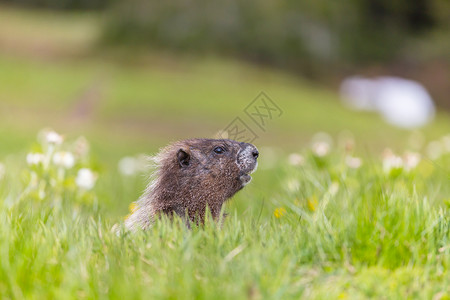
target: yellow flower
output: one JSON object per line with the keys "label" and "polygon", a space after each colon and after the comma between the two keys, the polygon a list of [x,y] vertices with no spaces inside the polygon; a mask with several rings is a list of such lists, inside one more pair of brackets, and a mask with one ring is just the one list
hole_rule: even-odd
{"label": "yellow flower", "polygon": [[132,202],[129,206],[129,209],[130,213],[133,213],[137,210],[138,206],[136,202]]}
{"label": "yellow flower", "polygon": [[312,198],[307,199],[307,205],[309,209],[309,210],[314,212],[315,211],[318,204],[318,201],[316,196],[315,195],[311,197]]}
{"label": "yellow flower", "polygon": [[286,209],[282,207],[278,207],[280,208],[276,208],[274,212],[274,216],[277,218],[280,218],[286,213]]}
{"label": "yellow flower", "polygon": [[125,222],[138,208],[138,206],[136,202],[132,202],[129,206],[129,209],[130,213],[125,216],[124,218]]}

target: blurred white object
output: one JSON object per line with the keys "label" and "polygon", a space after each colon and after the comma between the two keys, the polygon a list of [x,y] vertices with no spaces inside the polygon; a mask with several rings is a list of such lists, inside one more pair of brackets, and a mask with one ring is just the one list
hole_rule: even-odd
{"label": "blurred white object", "polygon": [[75,163],[75,159],[72,153],[64,151],[59,151],[61,152],[56,152],[53,157],[53,162],[55,165],[69,169],[73,167]]}
{"label": "blurred white object", "polygon": [[385,173],[389,173],[393,170],[395,169],[399,169],[403,168],[403,159],[400,157],[394,154],[394,153],[391,149],[387,148],[383,151],[382,155],[383,159],[382,163],[383,165],[383,169]]}
{"label": "blurred white object", "polygon": [[299,190],[300,186],[300,185],[299,181],[294,178],[290,178],[286,183],[286,187],[289,192],[297,192]]}
{"label": "blurred white object", "polygon": [[333,139],[332,138],[328,133],[324,132],[317,132],[312,138],[312,143],[311,148],[313,152],[313,154],[319,157],[323,157],[327,155],[329,153],[333,143]]}
{"label": "blurred white object", "polygon": [[395,77],[380,77],[373,79],[369,79],[361,77],[351,77],[344,80],[341,85],[340,92],[344,103],[350,107],[357,110],[365,110],[378,111],[384,118],[389,123],[399,127],[411,129],[423,126],[430,122],[434,118],[435,108],[433,101],[426,89],[419,83],[414,81]]}
{"label": "blurred white object", "polygon": [[293,166],[300,166],[304,164],[304,160],[305,161],[303,156],[297,153],[291,153],[288,158],[289,164]]}
{"label": "blurred white object", "polygon": [[369,111],[376,110],[375,101],[376,81],[357,76],[353,77],[346,78],[341,84],[340,89],[340,94],[343,101],[346,105],[353,109],[360,110],[367,110]]}
{"label": "blurred white object", "polygon": [[96,178],[97,180],[96,175],[89,169],[87,168],[83,168],[79,170],[75,181],[78,186],[83,189],[89,190],[93,188],[95,184]]}
{"label": "blurred white object", "polygon": [[63,137],[54,131],[48,131],[45,136],[46,140],[49,144],[54,144],[58,145],[62,144],[63,140]]}
{"label": "blurred white object", "polygon": [[406,152],[403,157],[404,167],[406,171],[410,171],[417,167],[421,160],[421,156],[419,153],[413,152]]}
{"label": "blurred white object", "polygon": [[144,173],[148,171],[148,170],[151,166],[149,163],[149,157],[143,154],[139,154],[133,157],[127,156],[122,158],[118,163],[118,168],[121,174],[125,175],[126,176],[131,176],[140,173]]}
{"label": "blurred white object", "polygon": [[346,165],[351,168],[354,169],[356,169],[360,168],[362,164],[362,160],[360,158],[351,156],[346,156],[345,161]]}
{"label": "blurred white object", "polygon": [[118,166],[119,170],[123,175],[127,176],[131,176],[137,173],[138,169],[138,164],[137,160],[133,157],[124,157],[119,161]]}
{"label": "blurred white object", "polygon": [[45,158],[43,154],[39,153],[28,153],[26,157],[26,160],[29,165],[36,165],[43,162]]}
{"label": "blurred white object", "polygon": [[401,157],[393,155],[394,156],[385,157],[383,160],[383,170],[387,173],[394,169],[398,169],[403,168],[403,161]]}
{"label": "blurred white object", "polygon": [[312,146],[312,150],[314,154],[315,155],[319,157],[323,157],[327,155],[329,153],[330,149],[330,144],[329,144],[325,142],[314,142]]}

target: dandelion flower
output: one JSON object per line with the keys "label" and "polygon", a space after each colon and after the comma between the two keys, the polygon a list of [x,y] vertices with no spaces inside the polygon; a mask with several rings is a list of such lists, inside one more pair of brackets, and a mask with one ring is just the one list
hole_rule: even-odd
{"label": "dandelion flower", "polygon": [[307,199],[307,205],[309,210],[313,212],[316,210],[318,203],[317,197],[315,196],[310,197],[312,198]]}
{"label": "dandelion flower", "polygon": [[348,167],[353,169],[357,169],[361,167],[362,164],[362,160],[360,158],[351,156],[347,156],[345,159],[345,162]]}
{"label": "dandelion flower", "polygon": [[280,218],[286,214],[286,209],[282,207],[278,207],[280,208],[276,208],[274,211],[274,215],[276,218]]}
{"label": "dandelion flower", "polygon": [[96,179],[96,175],[89,169],[87,168],[83,168],[78,171],[78,173],[76,179],[76,184],[82,189],[89,190],[93,188],[95,184]]}
{"label": "dandelion flower", "polygon": [[290,165],[295,166],[299,166],[303,165],[305,160],[303,156],[297,153],[291,153],[288,158],[288,161]]}
{"label": "dandelion flower", "polygon": [[59,151],[61,152],[56,152],[53,156],[53,162],[55,165],[69,169],[73,167],[75,163],[75,159],[72,153],[64,151]]}
{"label": "dandelion flower", "polygon": [[29,165],[36,165],[42,163],[44,163],[43,162],[45,158],[43,154],[39,153],[28,153],[26,157],[26,160]]}

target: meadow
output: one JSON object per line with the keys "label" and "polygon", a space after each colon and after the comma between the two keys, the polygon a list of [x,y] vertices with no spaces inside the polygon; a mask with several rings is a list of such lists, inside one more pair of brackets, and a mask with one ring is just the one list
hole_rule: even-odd
{"label": "meadow", "polygon": [[[282,71],[213,56],[202,58],[141,50],[105,49],[95,43],[99,24],[98,16],[77,14],[56,15],[44,12],[19,11],[4,7],[0,15],[0,299],[231,299],[366,299],[450,299],[450,119],[448,113],[439,112],[434,122],[422,130],[411,132],[388,126],[376,115],[349,111],[341,105],[335,92]],[[160,220],[147,232],[116,234],[110,230],[129,213],[128,206],[137,199],[145,186],[149,170],[143,167],[142,154],[151,155],[171,141],[196,136],[212,137],[238,115],[244,117],[243,110],[260,91],[266,91],[283,111],[282,117],[270,122],[254,143],[260,148],[260,163],[252,183],[227,203],[225,210],[229,214],[222,227],[209,220],[204,226],[189,230],[179,221]]]}

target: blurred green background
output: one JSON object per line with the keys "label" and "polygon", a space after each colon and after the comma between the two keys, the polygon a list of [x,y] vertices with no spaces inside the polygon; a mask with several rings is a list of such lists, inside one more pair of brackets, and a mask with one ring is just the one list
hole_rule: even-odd
{"label": "blurred green background", "polygon": [[[1,0],[0,5],[0,159],[6,159],[12,153],[25,154],[40,129],[50,127],[72,138],[84,134],[92,144],[94,156],[105,171],[117,171],[117,162],[122,156],[138,153],[153,153],[171,141],[193,137],[211,137],[224,128],[236,117],[241,117],[259,136],[255,143],[259,147],[269,146],[285,153],[303,148],[315,132],[324,131],[336,136],[348,130],[358,139],[358,151],[365,153],[379,153],[385,147],[406,147],[412,132],[387,125],[377,114],[350,111],[342,106],[337,93],[339,82],[348,75],[397,75],[417,80],[425,85],[438,105],[438,113],[435,122],[420,130],[428,142],[450,132],[449,106],[450,4],[444,0],[389,1],[351,0],[330,3],[326,1],[177,1],[46,0]],[[245,117],[244,109],[263,90],[284,112],[281,117],[270,122],[263,131]]]}
{"label": "blurred green background", "polygon": [[[380,0],[304,1],[233,0],[221,1],[67,0],[0,0],[0,299],[126,299],[130,298],[261,299],[269,298],[354,299],[449,299],[450,241],[449,220],[450,196],[450,2],[446,0]],[[258,171],[253,174],[253,181],[225,205],[229,215],[221,231],[214,225],[188,230],[180,223],[157,222],[148,233],[118,236],[110,229],[128,214],[128,205],[139,198],[148,180],[141,153],[150,155],[174,140],[196,137],[213,137],[238,117],[258,136],[254,141],[260,152]],[[437,105],[436,119],[421,129],[407,130],[388,125],[377,113],[350,110],[341,103],[338,86],[344,78],[358,74],[369,77],[396,76],[417,80],[427,88]],[[260,128],[245,114],[245,109],[263,90],[283,112]],[[65,142],[57,150],[42,142],[43,128],[50,128],[64,135]],[[55,158],[63,159],[61,150],[73,152],[72,166],[63,169]],[[79,181],[80,170],[91,174],[92,190],[83,189]],[[118,171],[120,165],[135,162],[133,175]],[[34,156],[44,155],[45,164],[28,162]],[[40,131],[41,144],[35,142]]]}

